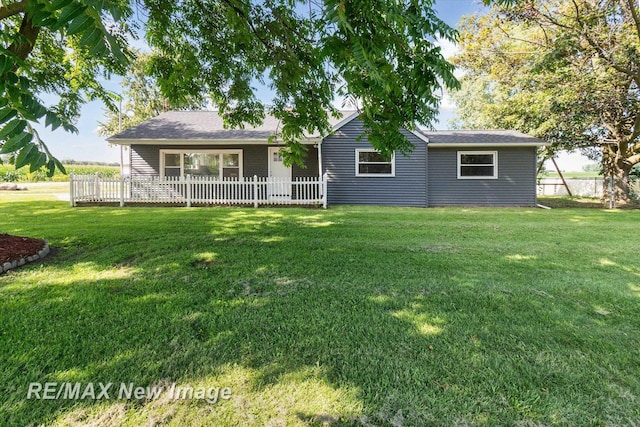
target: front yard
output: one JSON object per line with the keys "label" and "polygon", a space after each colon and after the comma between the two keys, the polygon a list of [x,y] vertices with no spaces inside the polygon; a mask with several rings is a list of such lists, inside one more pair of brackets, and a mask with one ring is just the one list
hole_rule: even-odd
{"label": "front yard", "polygon": [[[334,207],[326,211],[309,209],[169,208],[70,208],[64,201],[5,199],[0,200],[0,232],[47,239],[56,252],[44,261],[0,276],[0,425],[318,425],[506,425],[519,424],[628,425],[640,422],[640,262],[638,258],[640,211],[610,211],[595,209],[412,209],[369,207]],[[30,383],[87,384],[113,384],[108,399],[27,399]],[[166,394],[127,399],[116,394],[122,384],[146,387],[230,388],[231,396],[213,403],[198,398],[172,399]]]}

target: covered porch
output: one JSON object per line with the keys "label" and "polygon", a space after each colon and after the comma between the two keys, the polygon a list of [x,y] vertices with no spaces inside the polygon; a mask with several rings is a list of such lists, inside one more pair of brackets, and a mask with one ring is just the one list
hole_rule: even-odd
{"label": "covered porch", "polygon": [[222,177],[207,175],[197,176],[137,176],[114,178],[102,178],[98,175],[76,175],[70,174],[70,206],[86,204],[105,204],[122,206],[136,204],[196,206],[219,205],[241,205],[257,207],[261,205],[288,205],[327,206],[327,176],[287,178],[275,177]]}

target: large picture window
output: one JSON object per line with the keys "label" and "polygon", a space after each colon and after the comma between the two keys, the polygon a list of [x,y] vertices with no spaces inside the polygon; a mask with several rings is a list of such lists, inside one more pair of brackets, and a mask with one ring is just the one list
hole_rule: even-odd
{"label": "large picture window", "polygon": [[356,149],[356,163],[355,167],[356,176],[394,176],[395,172],[395,156],[394,154],[390,160],[385,159],[378,151],[371,149]]}
{"label": "large picture window", "polygon": [[458,179],[497,179],[498,175],[497,155],[497,151],[458,151]]}
{"label": "large picture window", "polygon": [[205,150],[197,151],[175,150],[160,150],[161,164],[161,176],[184,176],[188,175],[197,176],[209,176],[220,179],[225,179],[240,178],[242,175],[241,164],[242,166],[242,150]]}

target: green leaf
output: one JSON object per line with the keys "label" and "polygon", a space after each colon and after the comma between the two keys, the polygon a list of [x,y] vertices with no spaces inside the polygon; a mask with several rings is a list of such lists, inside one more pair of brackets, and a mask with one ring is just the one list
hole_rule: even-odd
{"label": "green leaf", "polygon": [[109,44],[112,53],[116,59],[121,65],[125,65],[129,62],[127,58],[123,52],[122,47],[118,41],[111,34],[107,32],[105,35]]}
{"label": "green leaf", "polygon": [[62,122],[62,126],[63,128],[66,132],[78,134],[79,132],[77,128],[73,125],[67,122]]}
{"label": "green leaf", "polygon": [[55,158],[52,159],[55,165],[63,174],[67,174],[67,172],[65,168],[59,160]]}
{"label": "green leaf", "polygon": [[45,126],[47,126],[51,127],[51,130],[55,130],[59,127],[61,126],[62,122],[56,113],[49,111],[48,111],[45,116]]}
{"label": "green leaf", "polygon": [[16,116],[17,112],[16,110],[10,107],[5,107],[1,109],[0,110],[0,123],[4,123],[12,118]]}
{"label": "green leaf", "polygon": [[4,76],[9,84],[12,85],[16,85],[18,82],[18,77],[15,73],[11,72],[9,72]]}
{"label": "green leaf", "polygon": [[62,14],[60,16],[57,23],[53,27],[52,25],[52,30],[56,30],[68,24],[72,20],[80,15],[86,10],[86,6],[79,4],[74,2],[63,8]]}
{"label": "green leaf", "polygon": [[14,65],[15,64],[8,56],[4,55],[0,55],[0,75],[4,75],[4,73],[10,70]]}
{"label": "green leaf", "polygon": [[103,38],[101,36],[96,42],[93,47],[89,50],[89,55],[94,56],[103,56],[107,50],[107,47],[105,42]]}
{"label": "green leaf", "polygon": [[12,135],[19,133],[23,131],[27,124],[26,120],[19,119],[15,119],[5,124],[0,131],[0,140],[6,139]]}
{"label": "green leaf", "polygon": [[89,46],[93,47],[97,45],[102,36],[102,30],[94,26],[92,29],[86,31],[83,35],[79,43],[84,46]]}
{"label": "green leaf", "polygon": [[72,3],[73,0],[54,0],[51,4],[52,9],[54,10],[58,10],[63,8],[67,6]]}
{"label": "green leaf", "polygon": [[22,132],[16,135],[15,135],[6,141],[0,150],[0,154],[14,153],[30,142],[33,137],[31,133],[26,132]]}
{"label": "green leaf", "polygon": [[15,161],[15,166],[17,170],[24,166],[31,163],[38,155],[39,151],[34,143],[29,143],[24,146],[20,151]]}
{"label": "green leaf", "polygon": [[31,83],[29,79],[28,78],[24,76],[20,76],[19,78],[18,85],[22,91],[27,92],[30,90]]}
{"label": "green leaf", "polygon": [[[52,12],[46,9],[44,4],[37,3],[33,4],[33,5],[30,11],[31,20],[33,24],[39,27],[43,27],[47,21],[48,21],[53,17]],[[54,18],[54,22],[58,22]]]}
{"label": "green leaf", "polygon": [[82,14],[74,19],[70,24],[67,30],[67,34],[74,35],[72,34],[77,34],[86,30],[90,27],[95,25],[95,21],[92,17],[87,14]]}
{"label": "green leaf", "polygon": [[51,159],[46,163],[47,171],[47,176],[50,177],[54,175],[55,171],[55,163],[53,159]]}
{"label": "green leaf", "polygon": [[35,160],[31,162],[30,168],[30,172],[34,172],[42,168],[46,163],[46,155],[38,150],[38,155],[35,159]]}

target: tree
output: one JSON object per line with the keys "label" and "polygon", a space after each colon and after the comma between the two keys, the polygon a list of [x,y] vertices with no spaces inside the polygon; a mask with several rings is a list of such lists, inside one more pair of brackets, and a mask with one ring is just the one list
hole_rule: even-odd
{"label": "tree", "polygon": [[494,7],[491,13],[482,17],[471,17],[462,23],[460,38],[461,53],[453,61],[467,71],[461,90],[455,97],[462,112],[458,125],[515,128],[553,142],[553,148],[584,148],[601,154],[605,176],[614,178],[616,201],[629,202],[629,174],[634,165],[640,163],[640,20],[637,2],[605,0],[535,0],[504,7]]}
{"label": "tree", "polygon": [[455,38],[455,32],[433,14],[431,0],[412,0],[405,2],[382,0],[326,0],[322,3],[269,0],[259,3],[240,0],[195,0],[180,2],[156,0],[149,7],[147,40],[160,53],[152,60],[152,69],[167,97],[176,101],[203,89],[208,93],[229,125],[236,126],[246,123],[258,124],[263,118],[265,105],[255,97],[254,82],[267,83],[276,95],[270,102],[271,113],[283,123],[278,139],[286,143],[285,162],[300,162],[306,147],[299,142],[305,133],[330,131],[327,111],[336,112],[333,102],[336,95],[357,100],[363,113],[362,117],[371,143],[386,156],[396,150],[407,152],[413,147],[399,131],[400,127],[413,128],[416,123],[430,123],[438,111],[440,82],[449,88],[457,87],[452,66],[445,61],[433,40],[434,35],[449,39]]}
{"label": "tree", "polygon": [[[64,170],[62,166],[49,151],[32,126],[36,122],[44,121],[45,125],[54,130],[60,127],[67,131],[75,132],[74,121],[78,117],[81,105],[87,100],[100,99],[113,108],[113,98],[101,83],[101,78],[124,71],[129,59],[126,38],[130,32],[125,20],[131,13],[130,2],[122,0],[99,1],[57,0],[51,1],[35,0],[0,2],[0,94],[0,154],[8,154],[17,167],[30,165],[32,171],[46,166],[50,175],[58,168]],[[46,106],[42,99],[43,94],[55,98],[51,105]]]}
{"label": "tree", "polygon": [[[456,88],[458,84],[451,65],[443,58],[434,38],[454,39],[457,33],[434,15],[433,0],[325,0],[321,1],[271,0],[256,3],[249,0],[140,0],[136,2],[121,0],[19,0],[0,5],[0,21],[3,25],[0,50],[0,78],[3,96],[0,108],[0,151],[13,154],[17,165],[30,164],[33,169],[47,164],[51,173],[57,163],[29,124],[43,119],[48,126],[74,130],[73,121],[85,99],[102,98],[110,110],[116,111],[115,94],[109,94],[100,83],[100,77],[116,73],[123,74],[129,61],[126,42],[133,24],[132,8],[137,6],[148,42],[156,51],[149,65],[164,97],[182,106],[190,96],[208,95],[231,127],[260,123],[266,106],[283,124],[277,139],[287,144],[286,162],[301,162],[306,147],[299,142],[306,133],[330,131],[326,112],[336,113],[333,103],[336,96],[356,101],[360,107],[368,139],[385,155],[390,156],[393,151],[409,152],[413,145],[398,131],[402,127],[412,129],[416,123],[429,124],[437,113],[441,87]],[[276,95],[267,104],[257,100],[255,82],[268,84]],[[46,108],[37,96],[42,93],[55,93],[61,98],[57,104]]]}
{"label": "tree", "polygon": [[157,115],[164,111],[179,109],[198,109],[204,106],[204,99],[201,92],[188,96],[183,104],[173,103],[162,95],[156,79],[150,76],[149,69],[151,54],[147,53],[136,52],[135,59],[131,62],[127,73],[122,80],[123,93],[122,97],[123,103],[115,111],[107,108],[105,112],[106,121],[98,123],[98,134],[106,136],[113,135],[123,130],[136,125]]}

